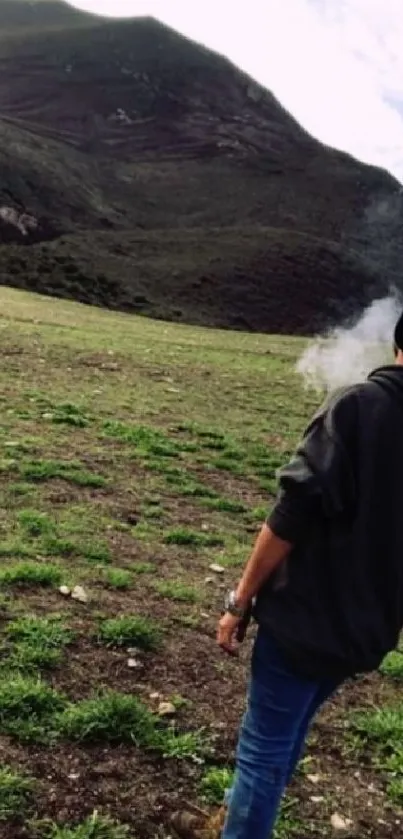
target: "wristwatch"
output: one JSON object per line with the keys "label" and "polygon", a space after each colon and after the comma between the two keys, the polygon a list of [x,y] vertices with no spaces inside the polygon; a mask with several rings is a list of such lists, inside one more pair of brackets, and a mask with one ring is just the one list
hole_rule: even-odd
{"label": "wristwatch", "polygon": [[235,591],[230,591],[227,595],[225,601],[225,611],[229,613],[235,617],[242,619],[245,615],[247,610],[243,607],[238,604]]}

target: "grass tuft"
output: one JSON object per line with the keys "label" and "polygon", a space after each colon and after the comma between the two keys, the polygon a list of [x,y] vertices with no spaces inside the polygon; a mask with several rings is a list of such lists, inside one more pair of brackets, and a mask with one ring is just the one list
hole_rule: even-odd
{"label": "grass tuft", "polygon": [[226,792],[232,785],[234,777],[234,771],[228,768],[210,767],[204,774],[201,780],[200,787],[200,793],[204,800],[210,804],[220,806],[223,804]]}
{"label": "grass tuft", "polygon": [[52,587],[60,585],[62,578],[61,570],[56,565],[30,562],[25,562],[9,566],[0,570],[0,586],[20,587],[32,587],[36,586],[41,587]]}
{"label": "grass tuft", "polygon": [[9,623],[6,630],[6,637],[14,643],[12,648],[4,663],[9,669],[22,670],[41,668],[46,669],[56,666],[62,661],[63,648],[73,641],[74,634],[57,618],[40,618],[32,616],[17,619]]}
{"label": "grass tuft", "polygon": [[173,544],[181,546],[208,547],[215,547],[222,546],[224,542],[223,538],[216,535],[212,535],[193,530],[183,527],[179,527],[171,530],[165,535],[164,541],[168,544]]}
{"label": "grass tuft", "polygon": [[78,428],[82,428],[86,427],[91,423],[88,417],[80,407],[72,403],[62,403],[55,408],[52,412],[52,422],[56,424],[63,424]]}
{"label": "grass tuft", "polygon": [[99,634],[99,639],[104,643],[117,646],[130,645],[134,646],[146,651],[152,651],[157,649],[160,643],[161,637],[161,629],[148,619],[137,616],[123,616],[106,620],[100,625]]}
{"label": "grass tuft", "polygon": [[177,457],[180,453],[180,448],[164,434],[157,430],[144,426],[132,426],[116,421],[108,421],[104,423],[103,428],[105,435],[128,443],[134,446],[136,452],[139,456],[146,457],[150,456],[161,457]]}
{"label": "grass tuft", "polygon": [[396,651],[389,654],[385,659],[382,664],[380,668],[382,675],[390,677],[397,680],[403,680],[403,653]]}
{"label": "grass tuft", "polygon": [[34,788],[34,781],[30,778],[16,772],[11,768],[3,765],[0,769],[0,823],[16,817],[20,818],[27,809],[31,801]]}
{"label": "grass tuft", "polygon": [[126,590],[130,588],[133,580],[132,575],[130,572],[124,569],[116,568],[108,568],[103,571],[102,579],[109,588],[119,590]]}
{"label": "grass tuft", "polygon": [[156,582],[154,587],[161,596],[178,602],[187,603],[196,603],[201,598],[196,588],[182,582],[173,580],[171,581],[166,581]]}
{"label": "grass tuft", "polygon": [[95,812],[83,822],[75,826],[66,825],[62,826],[48,822],[37,822],[35,834],[40,839],[129,839],[130,835],[130,828]]}
{"label": "grass tuft", "polygon": [[54,524],[47,514],[32,510],[22,510],[18,516],[18,522],[27,535],[34,538],[49,534],[53,531]]}
{"label": "grass tuft", "polygon": [[83,487],[101,488],[106,486],[107,482],[104,477],[88,471],[81,466],[81,464],[71,461],[56,461],[43,459],[41,460],[22,462],[20,466],[20,473],[23,479],[27,481],[38,482],[48,481],[52,479],[59,479]]}
{"label": "grass tuft", "polygon": [[55,713],[60,712],[65,704],[64,699],[49,685],[39,679],[23,675],[13,674],[0,680],[0,732],[13,737],[22,742],[44,742],[49,741]]}

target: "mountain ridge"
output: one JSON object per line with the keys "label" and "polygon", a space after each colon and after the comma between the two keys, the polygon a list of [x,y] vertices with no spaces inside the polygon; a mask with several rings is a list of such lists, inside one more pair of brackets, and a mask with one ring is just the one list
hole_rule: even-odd
{"label": "mountain ridge", "polygon": [[32,7],[40,11],[41,27],[32,22],[33,8],[23,0],[0,0],[0,22],[14,34],[0,39],[0,205],[21,217],[31,215],[37,225],[24,232],[0,218],[0,278],[3,283],[159,317],[245,329],[306,332],[316,330],[400,282],[403,206],[400,186],[391,175],[324,146],[310,136],[270,93],[225,58],[187,39],[151,18],[110,21],[81,13],[56,0],[39,0]]}

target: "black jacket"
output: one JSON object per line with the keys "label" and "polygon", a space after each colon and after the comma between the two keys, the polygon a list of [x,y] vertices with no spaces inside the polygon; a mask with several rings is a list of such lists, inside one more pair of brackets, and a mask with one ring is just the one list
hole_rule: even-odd
{"label": "black jacket", "polygon": [[396,647],[403,622],[403,367],[395,366],[376,370],[366,382],[343,390],[332,396],[313,419],[292,461],[281,471],[278,501],[268,521],[275,534],[295,545],[289,558],[261,590],[255,608],[255,619],[270,631],[296,668],[304,675],[345,677],[377,668],[387,652]]}

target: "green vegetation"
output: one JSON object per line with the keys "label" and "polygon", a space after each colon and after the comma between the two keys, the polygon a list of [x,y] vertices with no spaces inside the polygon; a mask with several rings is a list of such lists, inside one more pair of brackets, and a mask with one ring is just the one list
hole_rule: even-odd
{"label": "green vegetation", "polygon": [[6,674],[0,678],[0,733],[8,735],[22,742],[49,742],[55,713],[61,710],[65,704],[63,698],[49,685],[38,678],[22,675]]}
{"label": "green vegetation", "polygon": [[135,696],[110,691],[93,698],[68,706],[57,719],[57,731],[60,736],[73,741],[110,744],[133,743],[142,748],[173,758],[184,758],[196,756],[203,748],[203,741],[197,733],[183,734],[176,734],[172,728],[161,726],[160,720]]}
{"label": "green vegetation", "polygon": [[57,406],[51,413],[51,420],[56,424],[72,426],[78,428],[84,428],[88,426],[90,422],[88,417],[83,410],[83,409],[78,406],[71,403],[65,403]]}
{"label": "green vegetation", "polygon": [[103,572],[102,578],[107,586],[113,589],[122,590],[126,590],[130,588],[133,580],[132,573],[124,569],[116,568],[106,568]]}
{"label": "green vegetation", "polygon": [[102,622],[99,631],[99,637],[101,641],[107,644],[119,646],[125,645],[138,647],[140,649],[148,651],[155,650],[159,645],[161,638],[161,631],[158,626],[148,619],[137,616],[121,616],[123,617],[109,619]]}
{"label": "green vegetation", "polygon": [[234,774],[233,770],[227,768],[212,767],[204,773],[200,783],[200,794],[209,804],[221,806],[224,801],[226,792],[230,789],[233,782]]}
{"label": "green vegetation", "polygon": [[96,812],[80,824],[75,826],[60,826],[53,823],[41,823],[37,824],[38,831],[36,833],[39,839],[39,834],[42,839],[130,839],[130,828],[115,821],[107,817],[101,816]]}
{"label": "green vegetation", "polygon": [[30,562],[25,562],[3,567],[0,571],[0,586],[17,587],[25,587],[49,587],[58,586],[62,580],[62,572],[59,567],[50,563],[45,564]]}
{"label": "green vegetation", "polygon": [[403,653],[397,651],[389,654],[384,661],[381,666],[380,670],[383,675],[388,676],[394,679],[398,680],[403,681]]}
{"label": "green vegetation", "polygon": [[199,595],[195,587],[193,587],[179,581],[164,581],[155,583],[155,588],[161,596],[176,601],[184,603],[196,603],[199,599]]}
{"label": "green vegetation", "polygon": [[[301,388],[293,370],[301,341],[194,330],[2,291],[0,323],[3,350],[0,356],[0,465],[3,497],[0,525],[0,729],[5,787],[19,788],[8,772],[36,783],[12,815],[12,805],[0,806],[2,838],[38,839],[120,839],[155,833],[155,802],[169,799],[173,785],[185,800],[208,809],[219,805],[231,781],[238,712],[244,706],[244,663],[240,670],[214,647],[215,624],[222,605],[223,589],[235,583],[260,525],[271,507],[276,470],[293,446],[318,399]],[[321,774],[320,801],[312,802],[308,776],[299,772],[277,828],[277,839],[326,834],[329,829],[329,799],[361,827],[361,783],[354,778],[359,764],[363,782],[376,786],[373,811],[365,814],[368,835],[396,832],[395,819],[403,819],[401,788],[403,769],[400,653],[390,655],[372,682],[346,684],[343,703],[324,708],[326,739],[315,730],[308,773]],[[70,815],[63,803],[54,808],[52,795],[64,801],[67,785],[76,805]],[[75,586],[82,586],[89,597],[80,603],[70,596]],[[98,814],[88,817],[96,802],[88,797],[88,784],[96,791]],[[356,710],[347,728],[344,708],[350,701]],[[169,819],[161,813],[160,831],[169,835]],[[28,357],[35,390],[24,374]],[[173,776],[163,763],[175,760]],[[135,766],[135,786],[127,767]],[[222,574],[210,570],[213,563],[223,569]],[[31,803],[37,792],[38,810]]]}
{"label": "green vegetation", "polygon": [[28,670],[45,669],[56,666],[62,661],[64,648],[73,641],[74,636],[70,629],[58,618],[41,618],[30,616],[16,619],[10,622],[6,629],[6,637],[12,644],[11,648],[5,658],[2,662],[2,666],[12,670]]}
{"label": "green vegetation", "polygon": [[57,479],[65,481],[77,486],[93,488],[101,488],[107,486],[107,481],[103,476],[95,474],[82,467],[80,463],[76,462],[67,462],[42,459],[35,461],[22,461],[19,470],[22,478],[26,481],[39,482]]}
{"label": "green vegetation", "polygon": [[103,429],[105,435],[127,443],[133,446],[136,453],[141,457],[147,457],[151,456],[162,457],[177,457],[181,450],[164,434],[156,430],[142,426],[131,426],[115,421],[109,421],[104,424]]}
{"label": "green vegetation", "polygon": [[34,783],[32,779],[15,771],[11,767],[3,766],[0,769],[0,823],[12,818],[19,818],[23,817],[31,801],[34,788]]}
{"label": "green vegetation", "polygon": [[222,546],[224,542],[222,537],[192,530],[184,527],[171,529],[165,536],[165,542],[169,544],[181,546],[208,547],[213,547]]}

